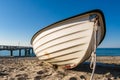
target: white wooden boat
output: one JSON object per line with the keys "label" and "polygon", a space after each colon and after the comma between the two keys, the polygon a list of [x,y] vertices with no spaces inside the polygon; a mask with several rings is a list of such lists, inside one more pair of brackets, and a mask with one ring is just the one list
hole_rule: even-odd
{"label": "white wooden boat", "polygon": [[[105,27],[105,22],[103,14],[100,10],[94,10],[82,14],[71,17],[55,23],[44,28],[39,31],[32,37],[31,42],[32,45],[35,53],[36,55],[40,60],[48,62],[54,65],[57,65],[67,69],[76,67],[79,64],[83,62],[90,57],[91,54],[94,49],[94,44],[98,45],[97,46],[101,43],[104,38],[106,30]],[[96,31],[96,42],[95,44],[94,33]]]}

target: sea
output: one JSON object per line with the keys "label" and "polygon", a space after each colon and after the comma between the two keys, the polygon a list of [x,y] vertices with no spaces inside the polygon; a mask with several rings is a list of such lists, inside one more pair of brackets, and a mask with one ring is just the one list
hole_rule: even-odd
{"label": "sea", "polygon": [[[97,48],[96,54],[98,55],[96,56],[120,56],[120,48]],[[0,56],[9,56],[10,55],[10,51],[2,50],[0,50]],[[17,50],[15,51],[13,51],[13,56],[19,56],[19,51]],[[23,56],[26,55],[23,53],[25,53],[23,49],[21,52],[22,57]],[[33,53],[32,52],[30,56],[32,57],[35,57],[35,54]]]}

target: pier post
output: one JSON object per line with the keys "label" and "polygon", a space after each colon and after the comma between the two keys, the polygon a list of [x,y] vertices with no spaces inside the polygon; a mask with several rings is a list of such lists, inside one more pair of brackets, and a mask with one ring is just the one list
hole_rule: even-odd
{"label": "pier post", "polygon": [[10,50],[10,56],[13,56],[13,50]]}
{"label": "pier post", "polygon": [[33,53],[33,48],[32,50],[32,55]]}
{"label": "pier post", "polygon": [[32,47],[31,50],[31,54],[33,57],[34,52]]}
{"label": "pier post", "polygon": [[27,56],[27,49],[25,49],[25,56]]}
{"label": "pier post", "polygon": [[19,49],[19,56],[21,56],[21,49]]}
{"label": "pier post", "polygon": [[30,56],[30,49],[25,49],[25,56]]}
{"label": "pier post", "polygon": [[30,56],[30,49],[28,49],[28,56]]}

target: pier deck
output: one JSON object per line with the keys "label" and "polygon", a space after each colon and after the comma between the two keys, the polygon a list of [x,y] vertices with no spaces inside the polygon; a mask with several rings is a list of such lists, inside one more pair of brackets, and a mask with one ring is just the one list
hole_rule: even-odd
{"label": "pier deck", "polygon": [[[6,45],[0,45],[0,51],[5,50],[11,51],[10,52],[10,56],[13,56],[13,51],[15,50],[19,50],[19,56],[21,56],[21,50],[24,50],[25,54],[25,56],[30,56],[30,54],[33,53],[33,49],[32,47],[28,46],[18,46]],[[32,52],[31,52],[31,51],[32,51]]]}

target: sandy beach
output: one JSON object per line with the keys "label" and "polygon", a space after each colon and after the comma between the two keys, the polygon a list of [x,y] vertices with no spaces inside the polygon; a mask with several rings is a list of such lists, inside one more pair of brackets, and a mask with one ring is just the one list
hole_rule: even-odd
{"label": "sandy beach", "polygon": [[[0,80],[89,80],[92,71],[89,66],[89,60],[82,64],[81,64],[75,68],[70,70],[64,70],[60,68],[56,68],[50,64],[45,62],[42,62],[35,57],[26,57],[20,58],[16,57],[12,58],[7,58],[1,57],[0,60]],[[100,56],[102,57],[97,57],[97,64],[94,77],[94,80],[120,80],[120,57],[118,56],[114,57],[110,56],[103,57],[105,56]]]}

